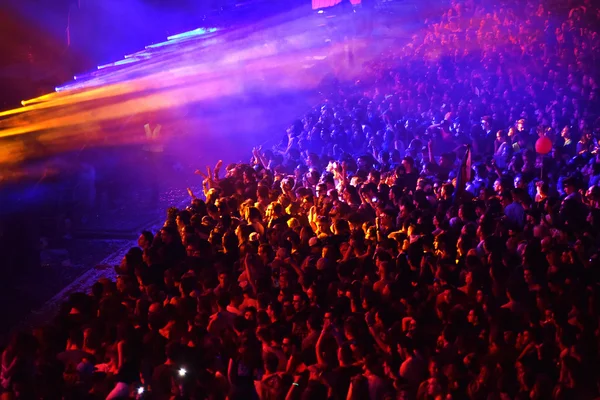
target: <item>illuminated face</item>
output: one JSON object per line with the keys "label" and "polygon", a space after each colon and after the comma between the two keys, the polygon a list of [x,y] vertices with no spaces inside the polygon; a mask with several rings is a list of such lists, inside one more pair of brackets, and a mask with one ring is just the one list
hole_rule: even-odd
{"label": "illuminated face", "polygon": [[145,235],[140,235],[140,237],[138,239],[138,244],[140,248],[145,249],[148,244],[148,242],[144,236]]}
{"label": "illuminated face", "polygon": [[514,183],[515,188],[519,188],[523,186],[523,183],[521,177],[516,177],[515,176]]}
{"label": "illuminated face", "polygon": [[306,293],[307,293],[308,298],[312,301],[316,300],[316,296],[315,292],[313,288],[309,288]]}
{"label": "illuminated face", "polygon": [[482,304],[484,300],[484,296],[483,291],[479,290],[478,290],[476,294],[476,299],[477,303]]}
{"label": "illuminated face", "polygon": [[473,276],[471,271],[470,271],[466,274],[465,281],[467,284],[471,284],[473,281]]}
{"label": "illuminated face", "polygon": [[476,315],[474,310],[470,310],[468,314],[467,319],[470,324],[474,324],[476,321]]}
{"label": "illuminated face", "polygon": [[499,192],[500,192],[502,188],[501,186],[501,182],[498,180],[497,179],[494,183],[494,191],[498,193]]}
{"label": "illuminated face", "polygon": [[321,220],[319,221],[317,221],[317,227],[320,232],[327,232],[329,226],[327,222],[328,221]]}
{"label": "illuminated face", "polygon": [[533,276],[531,271],[529,270],[524,270],[524,279],[527,284],[529,284],[533,282]]}
{"label": "illuminated face", "polygon": [[222,286],[226,285],[227,281],[227,275],[225,274],[219,274],[218,278],[219,282],[220,285]]}
{"label": "illuminated face", "polygon": [[288,280],[286,275],[285,274],[281,274],[279,278],[279,282],[280,288],[284,289],[288,287]]}
{"label": "illuminated face", "polygon": [[290,339],[288,338],[284,338],[282,344],[282,349],[286,355],[288,355],[292,353],[292,349]]}
{"label": "illuminated face", "polygon": [[297,295],[294,295],[293,300],[293,306],[296,311],[300,311],[302,309],[303,303],[301,297]]}

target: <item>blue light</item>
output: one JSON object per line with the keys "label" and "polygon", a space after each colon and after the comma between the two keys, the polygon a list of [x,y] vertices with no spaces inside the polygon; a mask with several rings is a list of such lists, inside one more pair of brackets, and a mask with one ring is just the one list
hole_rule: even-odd
{"label": "blue light", "polygon": [[318,10],[318,14],[322,14],[325,12],[322,10]]}
{"label": "blue light", "polygon": [[182,39],[185,38],[202,35],[206,33],[208,31],[204,28],[199,28],[194,30],[174,35],[168,37],[168,40]]}
{"label": "blue light", "polygon": [[[74,80],[78,80],[80,81],[89,79],[94,76],[97,72],[91,72],[83,74],[74,76]],[[63,87],[67,86],[65,85],[61,86]]]}
{"label": "blue light", "polygon": [[[55,88],[55,92],[60,92],[76,90],[83,88],[92,87],[108,82],[115,81],[116,77],[113,77],[111,68],[139,62],[141,63],[153,57],[158,49],[169,53],[171,49],[176,50],[180,44],[190,42],[199,37],[202,42],[199,47],[205,47],[213,44],[219,41],[213,34],[221,29],[215,27],[203,27],[167,37],[168,40],[146,46],[141,50],[127,55],[121,60],[103,65],[99,65],[95,71],[73,76],[73,82]],[[171,44],[176,46],[167,47]]]}
{"label": "blue light", "polygon": [[139,59],[137,58],[126,58],[126,59],[118,61],[113,63],[102,65],[97,67],[98,70],[103,69],[109,67],[116,66],[133,63],[139,61]]}
{"label": "blue light", "polygon": [[139,51],[128,55],[126,55],[123,57],[127,59],[129,58],[141,56],[145,56],[150,54],[147,51],[143,50]]}
{"label": "blue light", "polygon": [[164,41],[166,42],[162,42],[146,46],[145,49],[151,49],[173,44],[173,42],[171,41]]}
{"label": "blue light", "polygon": [[209,33],[214,33],[218,31],[219,30],[215,27],[214,27],[206,29],[207,28],[200,28],[190,31],[189,31],[174,35],[168,37],[168,40],[175,40],[188,38],[196,36],[200,36]]}

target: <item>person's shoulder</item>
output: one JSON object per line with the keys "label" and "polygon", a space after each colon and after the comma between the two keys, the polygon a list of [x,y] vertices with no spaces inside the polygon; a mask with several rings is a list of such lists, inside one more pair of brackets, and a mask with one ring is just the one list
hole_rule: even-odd
{"label": "person's shoulder", "polygon": [[384,378],[374,374],[371,374],[367,376],[367,380],[369,383],[369,385],[372,385],[378,388],[385,384],[385,382]]}
{"label": "person's shoulder", "polygon": [[274,384],[278,384],[282,381],[284,377],[284,373],[280,372],[277,372],[270,375],[264,375],[262,379],[261,380],[262,382],[267,384],[267,385],[271,386]]}
{"label": "person's shoulder", "polygon": [[302,341],[303,344],[313,346],[311,345],[317,342],[320,335],[318,331],[317,333],[316,331],[308,334]]}

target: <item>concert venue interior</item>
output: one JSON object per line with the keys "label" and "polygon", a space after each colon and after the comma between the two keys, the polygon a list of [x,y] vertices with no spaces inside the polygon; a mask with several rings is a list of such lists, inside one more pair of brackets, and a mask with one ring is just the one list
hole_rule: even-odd
{"label": "concert venue interior", "polygon": [[600,215],[600,9],[592,0],[54,0],[8,0],[0,19],[0,399],[406,399],[592,399],[600,397]]}
{"label": "concert venue interior", "polygon": [[[279,144],[289,123],[318,103],[321,84],[344,74],[356,73],[346,60],[344,41],[354,27],[349,12],[328,2],[311,4],[301,1],[296,4],[273,1],[242,3],[224,1],[202,6],[162,4],[140,1],[111,3],[101,1],[44,8],[32,1],[14,5],[10,13],[3,13],[2,26],[21,40],[4,42],[3,54],[8,54],[2,74],[3,93],[0,126],[1,203],[4,289],[24,299],[35,310],[90,268],[115,254],[142,230],[160,223],[166,209],[190,200],[186,188],[201,192],[202,177],[193,173],[222,159],[226,162],[248,161],[254,146],[268,148]],[[411,18],[416,18],[414,4],[391,3],[390,7],[401,7],[402,33],[385,26],[388,42],[406,39]],[[159,153],[153,153],[145,127],[148,123],[152,131],[160,124]],[[370,43],[371,48],[360,57],[372,57],[381,46]],[[9,308],[2,311],[21,318],[23,311]],[[30,273],[40,277],[40,283],[32,285]]]}

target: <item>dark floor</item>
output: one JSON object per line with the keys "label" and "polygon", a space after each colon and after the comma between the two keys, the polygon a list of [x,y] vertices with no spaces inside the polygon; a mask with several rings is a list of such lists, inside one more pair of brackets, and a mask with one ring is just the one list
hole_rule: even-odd
{"label": "dark floor", "polygon": [[116,252],[129,242],[125,240],[96,240],[74,239],[55,244],[56,248],[42,252],[43,265],[39,269],[26,271],[13,277],[10,281],[5,280],[0,287],[3,305],[0,309],[0,338],[31,312],[38,309],[53,296],[69,285],[90,268],[100,262],[108,255]]}

